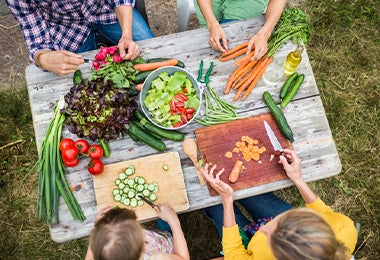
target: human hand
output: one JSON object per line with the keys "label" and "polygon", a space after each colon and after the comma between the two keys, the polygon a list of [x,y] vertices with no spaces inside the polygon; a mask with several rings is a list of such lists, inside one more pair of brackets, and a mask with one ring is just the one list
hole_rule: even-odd
{"label": "human hand", "polygon": [[139,46],[134,42],[132,40],[125,37],[122,37],[119,41],[118,46],[120,54],[120,55],[123,59],[124,60],[133,60],[140,55],[140,53]]}
{"label": "human hand", "polygon": [[[280,155],[280,159],[279,164],[280,162],[283,166],[285,170],[287,175],[293,182],[302,181],[303,181],[301,160],[295,152],[294,150],[286,149],[284,149],[283,154],[285,155]],[[288,159],[292,163],[288,164]]]}
{"label": "human hand", "polygon": [[170,206],[166,204],[160,204],[154,208],[160,218],[168,223],[174,220],[178,220],[178,217],[174,209]]}
{"label": "human hand", "polygon": [[62,76],[70,73],[74,73],[78,68],[79,65],[85,63],[81,55],[71,52],[64,50],[59,50],[57,51],[50,51],[44,52],[38,56],[38,60],[36,60],[37,65],[44,69],[54,73],[59,76]]}
{"label": "human hand", "polygon": [[106,213],[114,207],[111,206],[106,206],[102,208],[98,213],[96,217],[95,222],[96,223],[102,218],[103,218]]}
{"label": "human hand", "polygon": [[223,53],[227,51],[228,49],[227,39],[224,31],[220,25],[219,23],[209,28],[210,35],[209,38],[209,43],[211,47],[215,50],[219,51]]}
{"label": "human hand", "polygon": [[233,200],[233,190],[231,186],[221,180],[220,181],[220,176],[225,170],[224,168],[218,171],[215,176],[213,175],[217,165],[215,165],[209,170],[209,164],[206,164],[202,169],[201,167],[201,172],[204,176],[206,180],[210,185],[211,187],[215,189],[222,198],[223,201]]}
{"label": "human hand", "polygon": [[267,53],[268,49],[267,43],[268,37],[267,37],[262,33],[259,32],[251,38],[248,44],[247,49],[247,56],[251,51],[253,46],[254,48],[254,54],[251,60],[259,59],[261,58]]}

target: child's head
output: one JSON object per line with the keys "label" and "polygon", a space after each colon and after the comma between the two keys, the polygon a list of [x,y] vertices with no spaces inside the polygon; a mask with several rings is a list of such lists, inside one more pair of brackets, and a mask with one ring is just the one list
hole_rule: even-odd
{"label": "child's head", "polygon": [[273,252],[277,259],[323,259],[330,260],[346,259],[346,249],[342,244],[338,242],[333,231],[327,222],[319,215],[310,209],[303,208],[290,210],[278,216],[278,220],[274,223],[273,230],[269,237],[269,244]]}
{"label": "child's head", "polygon": [[141,226],[139,224],[136,220],[136,214],[132,211],[125,208],[114,208],[105,213],[104,217],[99,220],[92,231],[90,237],[90,246],[95,259],[113,259],[111,260],[126,259],[135,260],[140,259],[142,253],[144,249],[144,240]]}

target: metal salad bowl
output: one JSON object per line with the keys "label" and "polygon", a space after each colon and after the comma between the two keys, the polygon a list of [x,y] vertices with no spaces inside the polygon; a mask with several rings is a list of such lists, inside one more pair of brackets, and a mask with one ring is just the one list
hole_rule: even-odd
{"label": "metal salad bowl", "polygon": [[[151,72],[145,80],[141,89],[139,98],[140,104],[142,111],[149,121],[155,125],[163,129],[170,130],[177,130],[185,127],[191,123],[195,119],[199,112],[201,107],[202,101],[202,95],[204,90],[204,86],[196,80],[196,78],[189,72],[181,67],[171,66],[166,66],[155,70]],[[148,94],[148,92],[152,87],[152,81],[158,78],[161,73],[167,72],[170,77],[177,71],[182,71],[186,73],[188,79],[191,81],[192,85],[196,92],[196,97],[199,101],[199,107],[195,110],[192,118],[188,120],[188,122],[180,126],[176,127],[168,127],[161,125],[153,119],[153,115],[151,114],[149,110],[146,106],[144,102]]]}

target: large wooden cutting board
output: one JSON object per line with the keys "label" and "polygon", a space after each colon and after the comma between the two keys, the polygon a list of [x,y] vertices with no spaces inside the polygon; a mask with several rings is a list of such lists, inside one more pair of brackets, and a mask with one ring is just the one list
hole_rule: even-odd
{"label": "large wooden cutting board", "polygon": [[[274,149],[267,135],[264,125],[264,119],[270,125],[283,148],[292,148],[291,143],[282,135],[271,113],[259,115],[224,123],[201,128],[195,130],[196,139],[202,159],[213,164],[217,164],[218,169],[225,168],[225,171],[220,178],[224,181],[230,184],[235,191],[287,178],[286,174],[281,164],[278,163],[279,159],[278,157],[279,153],[275,153]],[[261,154],[259,162],[252,160],[248,162],[244,160],[241,153],[233,153],[233,158],[226,158],[225,153],[233,149],[237,141],[241,141],[241,136],[248,136],[259,141],[257,146],[266,148],[265,152]],[[233,184],[229,183],[228,176],[234,164],[237,159],[242,160],[244,164],[243,170],[240,174],[237,182]],[[214,196],[218,193],[208,185],[210,195]]]}
{"label": "large wooden cutting board", "polygon": [[[98,210],[106,206],[110,205],[122,207],[126,207],[126,206],[114,200],[112,190],[116,188],[115,181],[117,179],[120,172],[124,172],[129,165],[134,165],[136,170],[134,175],[131,176],[141,176],[145,178],[148,183],[157,182],[159,189],[157,193],[157,199],[154,203],[164,203],[170,205],[177,212],[183,211],[189,208],[189,204],[182,170],[180,162],[180,158],[178,152],[168,152],[160,154],[139,158],[132,160],[106,165],[102,174],[93,176],[94,187]],[[135,210],[138,220],[143,220],[156,217],[157,215],[153,208],[144,203],[144,205],[133,208],[128,207]],[[164,171],[163,167],[164,163],[169,166],[169,171]]]}

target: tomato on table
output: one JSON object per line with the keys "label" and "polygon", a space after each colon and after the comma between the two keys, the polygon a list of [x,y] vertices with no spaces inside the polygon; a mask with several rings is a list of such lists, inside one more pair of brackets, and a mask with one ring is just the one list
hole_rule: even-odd
{"label": "tomato on table", "polygon": [[69,146],[61,151],[61,153],[63,161],[70,162],[76,159],[78,159],[79,151],[76,146]]}
{"label": "tomato on table", "polygon": [[88,169],[89,173],[93,175],[97,175],[102,173],[104,169],[104,165],[102,161],[98,159],[91,159],[88,165]]}
{"label": "tomato on table", "polygon": [[89,157],[93,159],[100,159],[103,155],[103,149],[100,145],[96,144],[94,144],[90,146],[88,152]]}
{"label": "tomato on table", "polygon": [[89,150],[89,146],[90,147],[88,142],[87,141],[83,139],[78,139],[80,140],[75,141],[74,145],[76,146],[81,154],[87,154]]}
{"label": "tomato on table", "polygon": [[80,160],[80,158],[76,158],[78,159],[75,159],[71,161],[67,161],[63,160],[64,165],[68,167],[73,167],[77,166]]}
{"label": "tomato on table", "polygon": [[59,146],[60,151],[61,151],[71,146],[74,146],[74,141],[72,139],[68,138],[65,138],[61,140]]}

